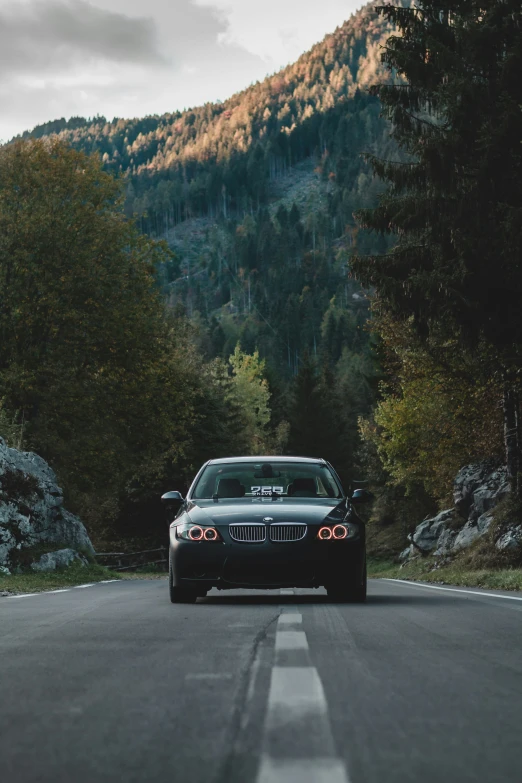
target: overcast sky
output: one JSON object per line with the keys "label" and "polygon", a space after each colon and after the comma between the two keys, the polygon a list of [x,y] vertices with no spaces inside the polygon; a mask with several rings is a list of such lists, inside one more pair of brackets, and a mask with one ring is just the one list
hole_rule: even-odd
{"label": "overcast sky", "polygon": [[350,16],[363,3],[353,0],[187,0],[0,0],[0,139],[7,140],[16,134],[48,120],[76,115],[88,116],[131,117],[176,110],[227,97],[292,61]]}

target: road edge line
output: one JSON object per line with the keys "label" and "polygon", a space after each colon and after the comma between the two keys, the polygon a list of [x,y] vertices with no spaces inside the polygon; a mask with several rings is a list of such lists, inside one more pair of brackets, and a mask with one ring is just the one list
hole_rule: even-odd
{"label": "road edge line", "polygon": [[490,597],[511,600],[522,601],[522,596],[515,596],[485,592],[478,590],[470,590],[465,588],[438,586],[427,583],[391,578],[379,577],[380,581],[387,581],[400,583],[416,587],[459,593],[469,594],[486,597]]}

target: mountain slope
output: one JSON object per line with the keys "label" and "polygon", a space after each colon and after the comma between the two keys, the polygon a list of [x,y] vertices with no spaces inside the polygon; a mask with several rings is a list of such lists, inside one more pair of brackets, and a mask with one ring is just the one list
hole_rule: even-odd
{"label": "mountain slope", "polygon": [[[59,120],[33,130],[34,137],[54,133],[84,152],[100,154],[107,169],[125,178],[127,213],[137,215],[143,231],[167,239],[177,256],[157,273],[170,305],[190,318],[202,353],[208,358],[229,357],[238,341],[249,354],[258,348],[266,366],[271,387],[274,422],[290,421],[290,445],[299,433],[308,432],[310,455],[319,449],[349,475],[357,442],[357,417],[368,412],[373,401],[375,372],[366,325],[368,315],[366,298],[349,274],[349,256],[354,245],[363,250],[378,250],[377,239],[357,233],[352,211],[375,202],[379,189],[360,153],[371,151],[385,157],[393,151],[386,123],[381,119],[379,102],[368,94],[367,87],[385,77],[380,60],[380,48],[392,31],[377,13],[375,1],[360,11],[291,66],[219,104],[209,104],[189,111],[131,120]],[[318,432],[309,426],[307,411],[313,399],[313,418],[321,414],[322,446],[318,445]]]}
{"label": "mountain slope", "polygon": [[98,152],[109,170],[126,174],[128,178],[128,211],[148,214],[147,230],[158,233],[188,217],[203,214],[228,216],[236,212],[254,209],[269,198],[270,184],[297,162],[313,155],[326,153],[331,140],[326,118],[330,112],[350,103],[356,95],[383,76],[379,50],[389,33],[389,25],[375,12],[375,1],[361,10],[294,64],[220,103],[208,104],[188,111],[130,120],[117,119],[109,123],[103,117],[88,121],[77,118],[47,124],[34,129],[30,135],[37,136],[57,132],[63,138],[87,153]]}

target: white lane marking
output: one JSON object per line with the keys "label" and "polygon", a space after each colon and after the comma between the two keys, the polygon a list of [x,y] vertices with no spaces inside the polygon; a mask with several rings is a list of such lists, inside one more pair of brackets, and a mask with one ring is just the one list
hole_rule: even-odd
{"label": "white lane marking", "polygon": [[414,587],[439,590],[460,593],[511,600],[522,601],[522,597],[499,594],[489,593],[464,589],[445,587],[438,586],[422,583],[413,582],[405,580],[387,578],[383,578],[382,581],[387,581],[396,582]]}
{"label": "white lane marking", "polygon": [[276,635],[275,646],[276,652],[284,650],[308,650],[309,648],[307,638],[305,632],[301,631],[277,631]]}
{"label": "white lane marking", "polygon": [[339,760],[330,758],[292,759],[273,759],[263,754],[257,783],[349,783],[344,766]]}
{"label": "white lane marking", "polygon": [[52,594],[59,593],[68,592],[74,589],[81,589],[96,586],[100,584],[106,584],[114,582],[119,582],[122,580],[106,580],[95,583],[73,586],[68,588],[53,590],[43,590],[36,593],[28,594],[23,594],[11,595],[7,597],[14,598],[21,598]]}
{"label": "white lane marking", "polygon": [[223,679],[227,680],[232,679],[233,675],[229,673],[189,673],[185,675],[185,680],[223,680]]}
{"label": "white lane marking", "polygon": [[[275,640],[276,663],[272,668],[260,763],[255,783],[349,783],[348,773],[343,762],[337,755],[331,729],[325,692],[317,669],[312,666],[277,666],[277,651],[299,651],[300,657],[309,660],[308,644],[306,633],[298,628],[302,623],[302,613],[288,611],[279,616]],[[319,740],[311,743],[309,734],[302,734],[303,721],[309,721],[313,727],[314,737]],[[288,748],[288,758],[284,757],[284,748]],[[299,747],[295,746],[297,737],[302,737],[298,742]],[[298,757],[292,758],[292,752]]]}
{"label": "white lane marking", "polygon": [[288,612],[287,613],[283,613],[279,616],[278,621],[278,625],[298,625],[302,624],[302,616],[300,613]]}
{"label": "white lane marking", "polygon": [[281,589],[280,592],[281,595],[294,595],[294,590],[290,589]]}
{"label": "white lane marking", "polygon": [[327,704],[322,684],[317,671],[314,667],[283,667],[273,666],[268,702],[267,726],[271,728],[276,723],[282,722],[287,725],[290,720],[298,720],[309,715],[324,716],[327,712]]}

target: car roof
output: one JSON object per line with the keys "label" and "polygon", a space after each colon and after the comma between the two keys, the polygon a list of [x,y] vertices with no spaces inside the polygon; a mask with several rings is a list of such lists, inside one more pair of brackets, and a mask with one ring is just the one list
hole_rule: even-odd
{"label": "car roof", "polygon": [[207,464],[245,463],[272,462],[292,463],[299,462],[317,464],[325,464],[325,460],[321,458],[314,458],[294,456],[248,456],[230,457],[210,460]]}

